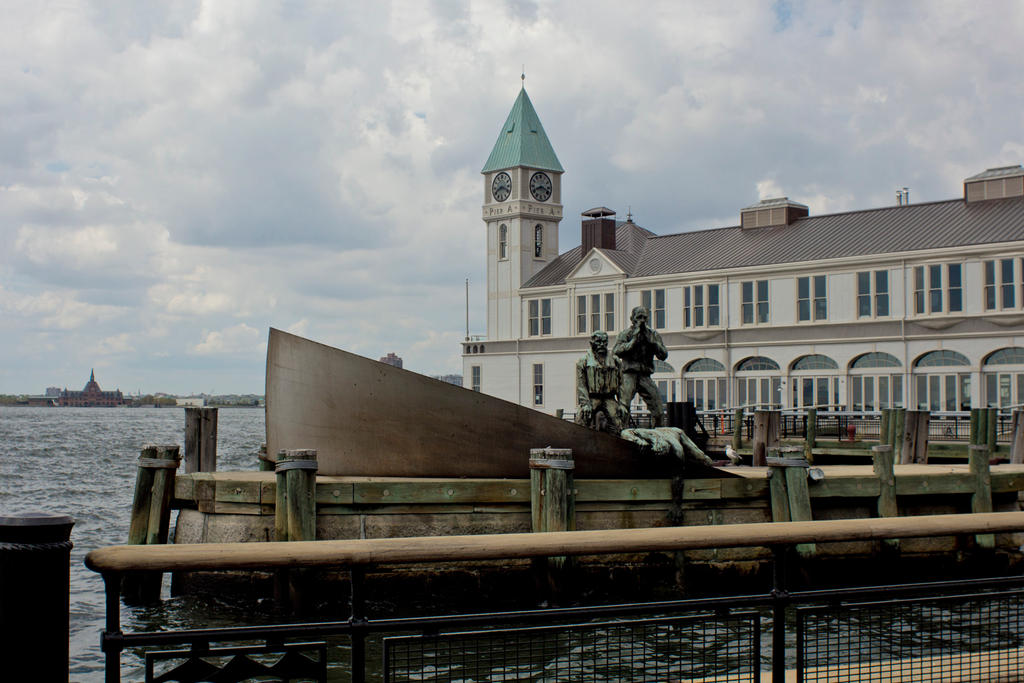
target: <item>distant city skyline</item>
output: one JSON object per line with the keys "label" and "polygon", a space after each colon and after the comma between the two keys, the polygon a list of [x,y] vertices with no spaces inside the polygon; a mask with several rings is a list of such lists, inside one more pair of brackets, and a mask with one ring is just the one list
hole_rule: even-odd
{"label": "distant city skyline", "polygon": [[72,381],[93,366],[105,387],[184,394],[263,393],[268,329],[274,327],[374,359],[393,348],[407,368],[430,375],[460,372],[469,280],[469,335],[485,333],[484,233],[480,173],[525,75],[525,84],[564,169],[560,252],[579,244],[578,214],[594,206],[608,206],[658,234],[735,225],[739,209],[773,195],[808,204],[812,215],[896,204],[896,189],[909,188],[913,203],[956,197],[962,179],[981,169],[1024,162],[1024,86],[1017,72],[1017,46],[1024,31],[1024,5],[1016,2],[668,2],[641,3],[504,0],[458,3],[158,3],[111,11],[104,3],[73,0],[61,3],[8,3],[0,30],[0,86],[5,110],[0,136],[0,383],[0,394],[33,393]]}

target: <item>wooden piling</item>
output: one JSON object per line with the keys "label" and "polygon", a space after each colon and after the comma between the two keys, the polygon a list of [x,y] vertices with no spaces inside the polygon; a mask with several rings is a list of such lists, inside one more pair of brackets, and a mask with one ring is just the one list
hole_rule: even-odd
{"label": "wooden piling", "polygon": [[[146,445],[141,451],[138,463],[137,477],[129,527],[128,543],[134,545],[165,544],[168,539],[170,515],[176,473],[181,461],[179,445]],[[162,579],[162,572],[147,572],[142,574],[126,575],[122,584],[122,593],[125,603],[132,605],[159,602]]]}
{"label": "wooden piling", "polygon": [[981,442],[979,436],[979,434],[982,429],[982,425],[980,424],[982,416],[982,409],[976,408],[970,408],[969,427],[969,444],[975,445]]}
{"label": "wooden piling", "polygon": [[[873,469],[879,484],[879,493],[876,508],[878,517],[882,518],[899,516],[895,485],[894,468],[894,462],[895,454],[892,446],[887,444],[872,447],[872,459]],[[885,539],[882,546],[891,550],[897,550],[899,546],[899,539]]]}
{"label": "wooden piling", "polygon": [[[772,507],[773,521],[809,521],[813,519],[807,480],[808,462],[803,458],[799,447],[785,447],[771,446],[767,451],[766,462],[771,471],[769,486]],[[802,556],[812,556],[816,551],[815,544],[798,544],[796,550]]]}
{"label": "wooden piling", "polygon": [[[317,467],[317,451],[313,449],[280,450],[276,462],[275,541],[316,541],[316,513],[315,490]],[[279,606],[289,609],[296,614],[311,611],[312,597],[309,590],[310,572],[306,570],[285,569],[277,571],[275,582],[275,597]]]}
{"label": "wooden piling", "polygon": [[[972,513],[979,513],[992,512],[992,499],[990,467],[988,446],[984,444],[971,444],[969,448],[969,468],[971,473],[975,478],[975,492],[972,496],[971,503]],[[979,534],[974,537],[979,547],[986,549],[995,549],[995,540],[993,534]]]}
{"label": "wooden piling", "polygon": [[275,532],[277,541],[315,541],[316,510],[315,501],[315,484],[317,467],[317,451],[313,449],[280,450],[275,467],[276,477]]}
{"label": "wooden piling", "polygon": [[808,462],[813,464],[813,449],[816,445],[817,408],[807,408],[805,415],[805,438],[804,455]]}
{"label": "wooden piling", "polygon": [[998,409],[998,408],[986,408],[986,422],[985,439],[982,443],[987,444],[990,456],[995,456],[997,452]]}
{"label": "wooden piling", "polygon": [[[530,450],[531,494],[531,509],[532,531],[537,532],[575,531],[575,503],[574,462],[572,449],[542,448]],[[572,559],[565,556],[552,556],[533,563],[542,576],[538,578],[546,585],[550,595],[557,599],[564,591],[567,573],[575,566]]]}
{"label": "wooden piling", "polygon": [[743,418],[744,412],[743,408],[735,408],[733,416],[733,423],[732,446],[734,450],[739,451],[742,446],[742,442]]}
{"label": "wooden piling", "polygon": [[927,464],[928,434],[930,415],[929,411],[905,411],[903,435],[903,441],[899,460],[900,464]]}
{"label": "wooden piling", "polygon": [[781,411],[755,411],[754,418],[753,451],[752,466],[766,466],[767,448],[777,446],[779,442],[779,433],[781,418]]}
{"label": "wooden piling", "polygon": [[906,409],[897,407],[894,411],[890,426],[889,442],[893,447],[893,451],[894,461],[898,454],[902,457],[903,446],[905,439],[905,435]]}
{"label": "wooden piling", "polygon": [[889,443],[890,432],[892,419],[892,410],[882,408],[879,425],[879,445],[883,445]]}
{"label": "wooden piling", "polygon": [[185,473],[202,472],[216,472],[216,461],[218,408],[185,407],[186,422],[185,429]]}

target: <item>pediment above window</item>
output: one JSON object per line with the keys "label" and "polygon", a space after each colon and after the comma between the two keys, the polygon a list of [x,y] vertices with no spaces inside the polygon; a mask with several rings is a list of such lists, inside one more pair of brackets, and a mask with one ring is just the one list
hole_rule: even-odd
{"label": "pediment above window", "polygon": [[617,265],[604,253],[599,249],[595,248],[590,251],[567,277],[567,281],[620,277],[625,275],[624,271]]}

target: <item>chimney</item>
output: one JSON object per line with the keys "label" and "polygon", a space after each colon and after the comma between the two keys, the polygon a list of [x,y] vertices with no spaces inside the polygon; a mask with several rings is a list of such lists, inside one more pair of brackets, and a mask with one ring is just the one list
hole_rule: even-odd
{"label": "chimney", "polygon": [[581,238],[582,252],[584,256],[593,248],[614,250],[616,248],[615,233],[616,226],[615,211],[604,207],[596,207],[580,214],[585,218],[582,222],[582,233]]}

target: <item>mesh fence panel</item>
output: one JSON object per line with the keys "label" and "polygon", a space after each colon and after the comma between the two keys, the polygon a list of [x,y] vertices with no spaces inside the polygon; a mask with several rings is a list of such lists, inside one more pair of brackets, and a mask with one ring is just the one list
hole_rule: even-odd
{"label": "mesh fence panel", "polygon": [[680,681],[691,680],[736,682],[757,680],[759,661],[759,615],[752,613],[569,625],[538,628],[479,631],[437,635],[389,637],[384,639],[385,682],[392,683],[407,681],[453,682],[500,681]]}
{"label": "mesh fence panel", "polygon": [[827,681],[838,683],[861,681],[1024,681],[1024,650],[1022,640],[1024,621],[1024,592],[1015,591],[971,596],[878,602],[817,608],[797,609],[797,630],[798,666],[802,673],[801,681]]}

